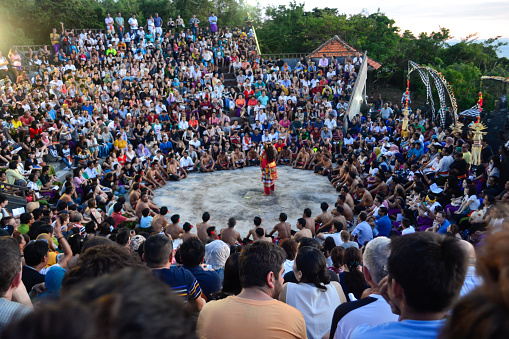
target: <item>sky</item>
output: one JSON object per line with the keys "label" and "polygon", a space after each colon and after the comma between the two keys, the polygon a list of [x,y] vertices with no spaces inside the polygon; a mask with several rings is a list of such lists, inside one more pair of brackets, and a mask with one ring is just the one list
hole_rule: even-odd
{"label": "sky", "polygon": [[[316,7],[322,8],[326,7],[338,8],[340,13],[353,14],[360,13],[364,8],[369,13],[375,13],[378,9],[396,21],[396,25],[403,31],[407,29],[417,35],[421,32],[428,32],[437,31],[442,27],[449,28],[454,40],[459,40],[471,34],[477,33],[480,40],[498,36],[509,39],[509,0],[484,2],[477,0],[430,0],[424,1],[380,0],[347,1],[319,0],[296,0],[297,3],[304,3],[306,11]],[[287,5],[290,0],[258,0],[261,6],[276,5]]]}

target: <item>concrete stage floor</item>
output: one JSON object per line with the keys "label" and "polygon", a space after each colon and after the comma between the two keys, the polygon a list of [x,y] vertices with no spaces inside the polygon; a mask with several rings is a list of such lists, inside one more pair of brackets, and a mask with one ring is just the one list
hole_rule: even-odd
{"label": "concrete stage floor", "polygon": [[[297,230],[295,221],[301,217],[305,208],[311,208],[313,217],[321,213],[320,202],[327,202],[332,210],[338,195],[326,177],[316,175],[311,171],[298,170],[285,166],[277,166],[278,178],[275,185],[275,192],[269,196],[262,196],[263,190],[260,167],[255,167],[226,171],[218,171],[211,173],[192,173],[184,180],[177,182],[169,182],[165,187],[157,189],[154,193],[154,202],[159,206],[167,206],[169,210],[167,216],[168,220],[173,214],[180,214],[181,226],[185,221],[195,225],[200,222],[203,212],[208,211],[211,216],[210,225],[215,226],[217,231],[227,227],[227,218],[234,217],[237,221],[236,229],[245,237],[249,229],[253,227],[253,220],[254,216],[260,216],[263,220],[262,224],[269,232],[277,222],[281,211],[287,214],[293,230]],[[195,233],[197,229],[193,228],[191,232]]]}

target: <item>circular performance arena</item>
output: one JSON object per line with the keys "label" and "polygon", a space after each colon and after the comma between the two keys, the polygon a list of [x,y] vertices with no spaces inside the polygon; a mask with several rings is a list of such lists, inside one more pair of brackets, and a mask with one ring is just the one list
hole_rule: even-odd
{"label": "circular performance arena", "polygon": [[[217,231],[227,227],[227,222],[230,217],[234,217],[237,221],[236,229],[243,236],[247,236],[248,230],[253,227],[253,218],[258,215],[263,219],[262,225],[269,232],[278,221],[279,214],[283,212],[288,215],[288,221],[294,230],[297,218],[301,217],[305,208],[311,208],[313,218],[321,212],[319,203],[326,202],[332,207],[337,199],[337,194],[326,177],[314,174],[313,171],[294,169],[288,166],[277,166],[278,178],[275,185],[275,191],[269,196],[262,196],[263,190],[260,167],[255,167],[226,171],[218,171],[211,173],[192,173],[185,180],[170,183],[154,191],[154,202],[159,206],[167,206],[169,210],[167,218],[176,213],[180,215],[180,225],[187,221],[194,225],[201,221],[201,215],[207,211],[211,216],[210,225],[215,226]],[[193,228],[192,233],[197,232]]]}

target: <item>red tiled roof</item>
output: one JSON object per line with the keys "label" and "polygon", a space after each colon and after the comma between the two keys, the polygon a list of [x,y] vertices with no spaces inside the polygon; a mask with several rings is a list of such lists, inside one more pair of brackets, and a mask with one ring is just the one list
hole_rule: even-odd
{"label": "red tiled roof", "polygon": [[[336,35],[320,46],[308,55],[309,58],[321,58],[325,53],[326,57],[333,57],[331,56],[340,57],[345,57],[349,54],[353,57],[357,50],[352,47],[342,40]],[[381,64],[372,59],[368,57],[368,65],[375,69],[381,68]]]}

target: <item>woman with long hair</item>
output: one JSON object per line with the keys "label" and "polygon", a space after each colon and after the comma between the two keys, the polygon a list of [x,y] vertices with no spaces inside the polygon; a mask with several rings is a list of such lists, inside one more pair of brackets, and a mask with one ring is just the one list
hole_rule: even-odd
{"label": "woman with long hair", "polygon": [[344,257],[344,266],[345,270],[339,274],[340,283],[347,298],[349,302],[350,300],[349,293],[352,293],[357,300],[361,298],[362,294],[367,287],[367,285],[362,272],[361,273],[362,257],[362,253],[358,248],[350,247],[345,250]]}
{"label": "woman with long hair", "polygon": [[327,267],[326,259],[323,253],[317,248],[307,246],[300,249],[295,259],[293,270],[298,283],[294,283],[290,282],[283,285],[279,298],[282,301],[298,309],[304,316],[308,338],[321,338],[330,330],[330,326],[335,309],[341,304],[347,301],[341,285],[336,282],[332,282]]}
{"label": "woman with long hair", "polygon": [[270,191],[274,191],[275,187],[275,181],[277,178],[277,174],[275,158],[275,150],[271,142],[265,144],[263,152],[260,159],[262,174],[262,181],[264,185],[264,191],[263,195],[270,195]]}

